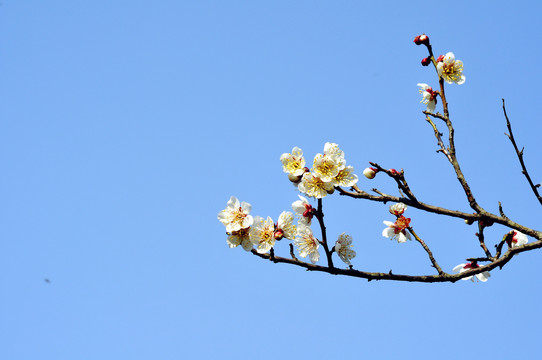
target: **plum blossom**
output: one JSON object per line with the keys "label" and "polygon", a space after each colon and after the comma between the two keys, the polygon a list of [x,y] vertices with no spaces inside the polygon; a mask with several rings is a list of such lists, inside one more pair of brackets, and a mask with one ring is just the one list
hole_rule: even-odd
{"label": "plum blossom", "polygon": [[383,223],[388,226],[383,230],[382,234],[384,237],[394,239],[398,241],[398,243],[403,243],[411,239],[409,232],[405,230],[409,227],[411,219],[400,215],[394,223],[389,221],[383,221]]}
{"label": "plum blossom", "polygon": [[339,171],[338,175],[334,178],[334,182],[335,186],[350,187],[357,183],[358,181],[358,176],[353,173],[354,169],[352,166],[346,166],[341,170]]}
{"label": "plum blossom", "polygon": [[295,238],[297,231],[296,226],[293,224],[294,218],[293,214],[290,212],[284,211],[280,214],[275,231],[274,236],[276,240],[281,240],[282,238],[286,238],[292,240]]}
{"label": "plum blossom", "polygon": [[253,250],[253,244],[250,239],[249,232],[250,228],[246,228],[238,231],[233,232],[228,235],[227,242],[230,248],[234,248],[241,244],[244,250],[249,251]]}
{"label": "plum blossom", "polygon": [[319,199],[324,197],[335,188],[331,182],[325,182],[321,179],[312,173],[308,172],[303,174],[303,176],[298,186],[298,190],[303,193],[309,196]]}
{"label": "plum blossom", "polygon": [[419,83],[416,85],[420,87],[419,91],[422,95],[422,99],[420,102],[427,105],[427,111],[432,112],[432,114],[435,110],[437,102],[437,99],[438,91],[434,91],[430,86],[424,83]]}
{"label": "plum blossom", "polygon": [[352,248],[352,237],[343,233],[338,237],[338,239],[335,244],[334,248],[340,259],[345,263],[350,266],[351,265],[350,260],[356,256],[356,252]]}
{"label": "plum blossom", "polygon": [[312,170],[315,176],[316,176],[325,182],[332,182],[334,178],[339,174],[340,168],[339,164],[336,160],[336,157],[321,154],[317,154],[314,159]]}
{"label": "plum blossom", "polygon": [[269,251],[274,245],[276,240],[274,235],[275,231],[275,226],[273,221],[269,216],[266,220],[259,216],[254,217],[254,222],[250,229],[249,234],[251,242],[257,247],[257,253],[265,253]]}
{"label": "plum blossom", "polygon": [[251,204],[244,202],[240,202],[235,196],[231,196],[230,200],[228,201],[226,209],[223,210],[218,213],[218,220],[223,223],[226,227],[226,232],[231,233],[251,226],[253,222],[253,217],[249,214],[251,210]]}
{"label": "plum blossom", "polygon": [[437,69],[438,75],[444,79],[448,84],[455,83],[460,85],[464,83],[466,79],[465,75],[462,74],[463,70],[463,63],[459,60],[455,60],[455,56],[452,52],[448,52],[445,56],[440,55],[437,61]]}
{"label": "plum blossom", "polygon": [[[454,267],[452,271],[461,273],[471,269],[478,268],[480,267],[477,263],[473,262],[469,263],[466,263],[460,264]],[[484,272],[474,275],[479,281],[486,282],[489,278],[491,276],[489,272],[488,271],[484,271]],[[462,280],[472,280],[474,283],[474,279],[473,276],[469,276],[461,279]]]}
{"label": "plum blossom", "polygon": [[407,207],[405,204],[401,203],[397,203],[389,207],[389,212],[394,215],[398,216],[402,215],[407,208]]}
{"label": "plum blossom", "polygon": [[340,150],[338,144],[334,143],[326,142],[324,146],[324,155],[328,156],[334,159],[334,161],[338,164],[339,170],[341,170],[345,167],[346,161],[344,155],[344,151]]}
{"label": "plum blossom", "polygon": [[528,243],[528,239],[526,235],[522,233],[515,230],[513,230],[506,235],[505,240],[509,247],[512,248],[521,246]]}
{"label": "plum blossom", "polygon": [[301,176],[305,171],[305,161],[302,150],[298,147],[294,147],[291,153],[285,153],[281,155],[280,160],[283,166],[283,171],[288,174],[294,176]]}
{"label": "plum blossom", "polygon": [[304,226],[300,226],[298,230],[296,239],[294,240],[294,244],[298,249],[299,255],[304,258],[309,255],[310,260],[314,265],[319,259],[320,255],[318,249],[320,245],[318,240],[314,237],[312,231],[310,227]]}
{"label": "plum blossom", "polygon": [[298,200],[292,203],[292,208],[296,214],[299,218],[299,225],[310,226],[313,217],[316,212],[316,209],[312,207],[312,206],[304,196],[298,195],[300,200]]}

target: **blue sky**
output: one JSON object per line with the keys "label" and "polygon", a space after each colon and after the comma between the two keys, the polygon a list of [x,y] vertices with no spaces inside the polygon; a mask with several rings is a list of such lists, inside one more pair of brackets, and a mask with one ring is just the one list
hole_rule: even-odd
{"label": "blue sky", "polygon": [[[276,217],[298,197],[279,165],[279,156],[299,145],[310,160],[329,141],[338,143],[359,175],[371,160],[389,168],[404,168],[413,191],[425,202],[469,212],[469,208],[451,167],[437,150],[434,134],[423,118],[417,82],[438,85],[433,70],[419,65],[426,52],[412,43],[415,34],[428,33],[436,54],[452,51],[465,65],[466,84],[446,87],[459,159],[479,203],[492,212],[500,200],[508,217],[540,231],[541,210],[523,177],[507,137],[500,99],[505,97],[515,133],[535,182],[542,182],[539,102],[541,73],[540,3],[531,1],[455,2],[273,1],[3,1],[0,6],[0,159],[2,166],[0,219],[0,359],[156,359],[285,358],[342,359],[487,358],[540,358],[540,251],[521,254],[486,283],[424,284],[367,281],[306,272],[299,268],[266,262],[239,249],[228,249],[223,225],[215,218],[232,194],[253,205],[253,215]],[[330,196],[323,201],[329,237],[346,232],[354,237],[356,269],[427,275],[433,269],[418,243],[397,244],[381,237],[382,220],[392,220],[385,205]],[[408,209],[412,224],[447,272],[468,257],[483,255],[471,228],[459,221]],[[395,193],[390,179],[379,177],[371,181],[360,178],[359,187]],[[496,225],[485,233],[491,248],[507,230]],[[287,244],[279,244],[276,252],[286,254]]]}

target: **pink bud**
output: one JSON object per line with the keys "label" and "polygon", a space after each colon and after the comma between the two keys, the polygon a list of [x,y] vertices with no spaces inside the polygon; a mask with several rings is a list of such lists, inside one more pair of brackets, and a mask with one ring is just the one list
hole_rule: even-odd
{"label": "pink bud", "polygon": [[437,62],[443,62],[444,58],[444,55],[440,55],[437,59]]}
{"label": "pink bud", "polygon": [[392,175],[393,176],[398,176],[400,175],[398,171],[394,169],[389,169],[389,171]]}
{"label": "pink bud", "polygon": [[366,168],[363,172],[364,176],[368,178],[368,179],[372,179],[375,178],[376,174],[378,171],[377,169],[370,167],[368,168]]}
{"label": "pink bud", "polygon": [[425,66],[429,66],[427,65],[431,64],[431,59],[427,57],[425,58],[423,58],[421,62],[422,65]]}
{"label": "pink bud", "polygon": [[274,232],[274,237],[276,240],[280,240],[284,237],[284,233],[282,229],[278,229],[278,230]]}

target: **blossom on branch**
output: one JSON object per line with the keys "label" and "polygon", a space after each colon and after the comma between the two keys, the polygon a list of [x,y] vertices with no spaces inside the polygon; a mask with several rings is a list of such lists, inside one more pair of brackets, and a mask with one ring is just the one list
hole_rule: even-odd
{"label": "blossom on branch", "polygon": [[506,235],[505,240],[507,244],[510,248],[518,247],[524,245],[528,243],[528,239],[526,235],[522,233],[515,230],[513,230]]}
{"label": "blossom on branch", "polygon": [[[472,263],[468,263],[460,264],[458,265],[453,268],[453,271],[461,273],[472,269],[481,267],[476,263],[474,262],[470,262]],[[489,272],[488,271],[485,271],[474,276],[480,281],[485,282],[489,279],[490,275],[491,276]],[[461,279],[462,280],[472,280],[474,283],[474,279],[473,276],[469,276]]]}
{"label": "blossom on branch", "polygon": [[324,146],[324,155],[328,156],[334,159],[334,161],[338,164],[339,170],[343,169],[345,167],[346,161],[344,155],[344,151],[340,150],[338,144],[334,143],[326,142]]}
{"label": "blossom on branch", "polygon": [[292,203],[292,208],[296,214],[299,218],[299,225],[310,226],[313,217],[316,212],[316,209],[312,207],[312,206],[304,196],[298,195],[300,200],[298,200]]}
{"label": "blossom on branch", "polygon": [[463,63],[459,60],[455,60],[455,56],[452,52],[448,52],[445,56],[440,55],[437,61],[437,69],[438,75],[444,79],[448,84],[455,83],[460,85],[464,83],[466,79],[465,75],[462,74],[463,70]]}
{"label": "blossom on branch", "polygon": [[437,95],[439,94],[438,91],[433,91],[432,87],[424,83],[419,83],[416,85],[420,87],[419,91],[422,95],[422,99],[420,102],[427,105],[427,111],[432,112],[432,114],[435,110],[437,102]]}
{"label": "blossom on branch", "polygon": [[336,177],[332,180],[334,180],[334,185],[337,186],[346,187],[350,187],[357,183],[358,181],[358,176],[354,174],[353,175],[354,168],[351,166],[346,166],[341,170],[340,170]]}
{"label": "blossom on branch", "polygon": [[304,258],[309,255],[310,260],[314,265],[319,259],[320,255],[318,249],[320,245],[318,240],[314,237],[312,231],[310,227],[304,226],[300,226],[297,233],[297,236],[294,241],[294,245],[298,248],[299,255]]}
{"label": "blossom on branch", "polygon": [[388,227],[383,230],[382,234],[384,237],[394,239],[398,241],[398,243],[403,243],[411,239],[410,234],[406,230],[409,226],[411,219],[403,217],[405,216],[400,215],[395,222],[385,221],[382,222]]}
{"label": "blossom on branch", "polygon": [[251,210],[251,204],[244,202],[240,202],[235,196],[231,196],[230,200],[228,201],[226,209],[225,209],[218,213],[218,220],[222,222],[226,227],[226,232],[231,233],[251,226],[253,222],[253,217],[249,214]]}
{"label": "blossom on branch", "polygon": [[350,260],[356,256],[356,252],[351,248],[353,247],[352,242],[352,237],[343,233],[339,237],[335,244],[334,248],[340,259],[345,263],[350,266],[351,265]]}
{"label": "blossom on branch", "polygon": [[274,235],[275,231],[275,226],[273,221],[269,216],[266,220],[259,216],[254,217],[254,222],[250,229],[249,234],[251,242],[257,247],[257,253],[264,253],[269,252],[274,245],[276,240]]}
{"label": "blossom on branch", "polygon": [[339,172],[341,170],[338,162],[337,162],[335,157],[319,154],[317,154],[314,159],[312,170],[315,176],[316,176],[325,182],[332,182]]}
{"label": "blossom on branch", "polygon": [[281,155],[280,160],[283,166],[283,171],[288,174],[294,176],[301,176],[305,171],[305,161],[302,150],[298,147],[294,147],[291,153],[285,153]]}
{"label": "blossom on branch", "polygon": [[298,185],[298,190],[303,193],[309,196],[314,197],[318,199],[325,197],[328,193],[334,189],[333,183],[329,182],[325,182],[320,178],[316,176],[312,173],[308,172],[309,173],[304,173],[300,183]]}

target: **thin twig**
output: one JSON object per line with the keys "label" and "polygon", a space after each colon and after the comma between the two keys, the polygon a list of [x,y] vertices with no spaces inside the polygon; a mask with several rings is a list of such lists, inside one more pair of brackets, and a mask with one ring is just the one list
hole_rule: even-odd
{"label": "thin twig", "polygon": [[533,192],[542,206],[542,198],[538,191],[537,187],[540,186],[534,184],[528,172],[525,164],[523,158],[523,148],[519,150],[513,135],[511,124],[507,115],[505,104],[505,100],[502,98],[504,116],[505,116],[509,133],[507,134],[505,133],[510,140],[515,150],[522,168],[522,173],[526,178]]}
{"label": "thin twig", "polygon": [[409,232],[413,235],[415,239],[419,242],[427,253],[433,266],[437,271],[439,275],[443,275],[445,274],[435,259],[432,253],[429,248],[421,238],[416,234],[412,228],[413,227],[408,227]]}

